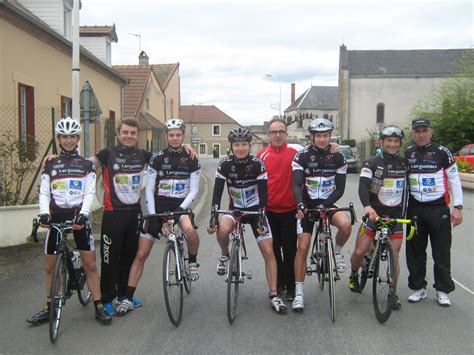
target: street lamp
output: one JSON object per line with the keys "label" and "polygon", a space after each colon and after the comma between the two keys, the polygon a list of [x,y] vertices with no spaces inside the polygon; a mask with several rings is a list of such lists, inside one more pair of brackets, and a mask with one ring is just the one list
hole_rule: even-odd
{"label": "street lamp", "polygon": [[278,82],[279,86],[279,95],[280,93],[279,100],[279,113],[280,117],[282,117],[281,112],[281,83],[279,79],[274,75],[270,74],[266,74],[266,76],[273,79]]}

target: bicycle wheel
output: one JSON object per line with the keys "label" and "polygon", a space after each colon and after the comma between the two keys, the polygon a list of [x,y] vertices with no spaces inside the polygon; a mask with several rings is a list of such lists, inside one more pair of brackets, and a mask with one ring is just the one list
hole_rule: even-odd
{"label": "bicycle wheel", "polygon": [[238,295],[240,279],[240,241],[234,240],[232,243],[230,258],[228,261],[227,289],[227,313],[229,322],[232,324],[235,318],[237,310]]}
{"label": "bicycle wheel", "polygon": [[87,306],[91,299],[91,295],[87,282],[87,276],[85,271],[83,267],[82,266],[80,270],[77,274],[78,291],[77,293],[80,304],[84,306]]}
{"label": "bicycle wheel", "polygon": [[67,271],[65,261],[65,253],[61,252],[57,257],[51,283],[50,298],[49,332],[50,342],[55,343],[57,339],[60,323],[62,312],[62,308],[65,303],[65,299],[67,292]]}
{"label": "bicycle wheel", "polygon": [[176,326],[178,326],[182,318],[183,304],[183,283],[179,281],[177,269],[179,261],[176,258],[173,242],[167,242],[164,250],[163,267],[163,289],[166,307],[170,321]]}
{"label": "bicycle wheel", "polygon": [[317,272],[319,284],[320,289],[323,291],[326,278],[326,276],[328,269],[327,258],[327,254],[326,250],[321,246],[326,245],[328,244],[323,243],[319,242],[322,240],[326,240],[326,234],[321,233],[320,235],[316,235],[318,239],[316,241],[318,246],[317,249],[318,250],[317,255],[318,253],[317,262]]}
{"label": "bicycle wheel", "polygon": [[364,256],[363,262],[361,268],[361,272],[359,282],[359,290],[361,293],[366,284],[368,276],[368,271],[370,264],[370,259],[366,256]]}
{"label": "bicycle wheel", "polygon": [[375,257],[375,267],[373,281],[373,302],[375,314],[378,321],[382,323],[386,322],[390,316],[392,310],[394,297],[396,293],[396,276],[394,254],[390,241],[383,242],[385,243],[380,243],[379,248]]}
{"label": "bicycle wheel", "polygon": [[185,238],[183,236],[183,246],[180,253],[181,266],[183,283],[184,284],[184,288],[187,294],[190,294],[192,287],[192,281],[189,269],[189,261],[188,257],[185,256],[188,255],[187,248],[187,242]]}
{"label": "bicycle wheel", "polygon": [[327,249],[326,257],[327,263],[327,269],[328,285],[330,305],[331,315],[331,319],[334,323],[335,320],[336,312],[335,285],[336,269],[333,247],[331,239],[327,239],[326,247]]}

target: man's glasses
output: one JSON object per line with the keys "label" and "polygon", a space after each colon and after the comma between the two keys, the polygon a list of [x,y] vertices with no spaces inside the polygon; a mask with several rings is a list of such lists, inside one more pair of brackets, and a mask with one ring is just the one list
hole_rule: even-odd
{"label": "man's glasses", "polygon": [[274,131],[269,131],[269,134],[272,135],[283,135],[287,133],[285,130],[276,130]]}

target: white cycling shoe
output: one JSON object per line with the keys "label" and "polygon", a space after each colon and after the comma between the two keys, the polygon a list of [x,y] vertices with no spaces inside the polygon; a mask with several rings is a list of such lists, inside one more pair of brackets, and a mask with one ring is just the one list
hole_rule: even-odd
{"label": "white cycling shoe", "polygon": [[303,295],[301,294],[297,294],[294,299],[292,305],[292,307],[293,311],[298,312],[300,312],[304,310],[304,302]]}

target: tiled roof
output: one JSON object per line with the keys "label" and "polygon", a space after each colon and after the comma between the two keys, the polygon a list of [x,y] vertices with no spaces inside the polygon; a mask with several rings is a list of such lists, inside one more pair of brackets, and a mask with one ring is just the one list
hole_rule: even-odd
{"label": "tiled roof", "polygon": [[151,66],[127,65],[112,66],[116,70],[121,74],[129,79],[131,81],[124,88],[123,117],[126,118],[132,117],[136,118],[140,104],[144,94],[149,77],[151,73]]}
{"label": "tiled roof", "polygon": [[179,63],[171,63],[169,64],[152,64],[151,66],[156,77],[162,90],[164,90],[167,86],[169,81],[173,74],[179,66]]}
{"label": "tiled roof", "polygon": [[447,49],[443,50],[347,50],[347,57],[350,75],[385,77],[436,77],[449,76],[458,72],[457,62],[466,51],[468,49]]}
{"label": "tiled roof", "polygon": [[156,118],[153,116],[147,113],[146,114],[140,113],[138,117],[138,121],[139,123],[140,129],[144,130],[149,129],[162,129],[166,126]]}
{"label": "tiled roof", "polygon": [[179,118],[188,123],[231,123],[236,124],[240,126],[240,124],[232,118],[213,105],[185,105],[180,107],[179,112]]}
{"label": "tiled roof", "polygon": [[313,86],[307,90],[296,100],[294,109],[291,108],[291,106],[286,109],[285,112],[290,111],[297,109],[310,110],[337,110],[339,103],[339,91],[337,86]]}
{"label": "tiled roof", "polygon": [[108,25],[100,26],[80,26],[80,36],[108,36],[115,42],[119,41],[118,40],[115,25],[114,23],[113,26],[106,26]]}

